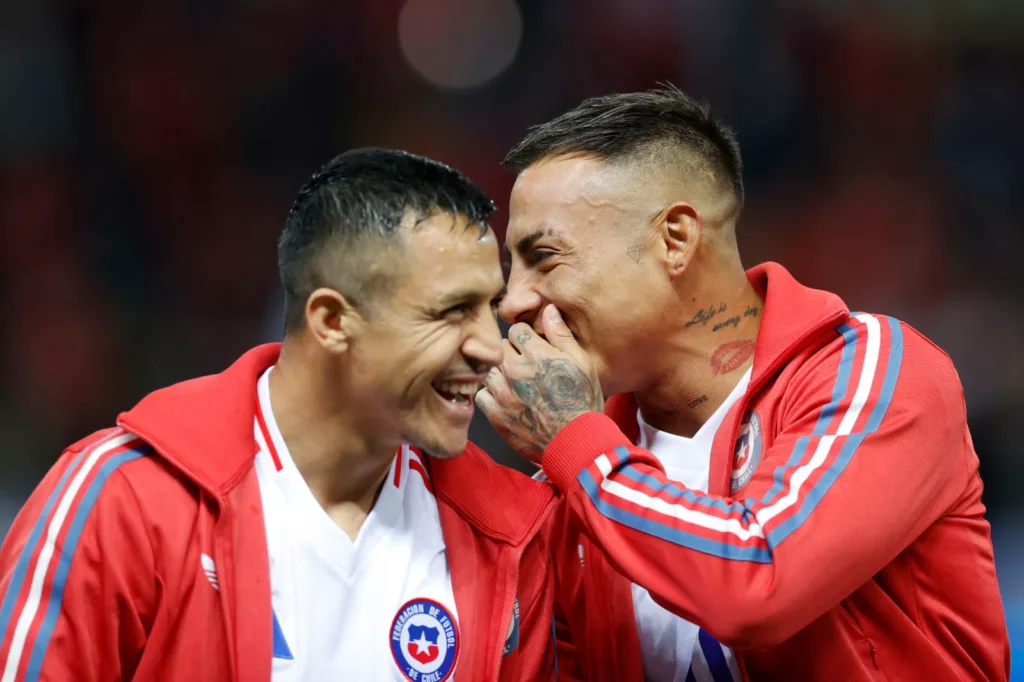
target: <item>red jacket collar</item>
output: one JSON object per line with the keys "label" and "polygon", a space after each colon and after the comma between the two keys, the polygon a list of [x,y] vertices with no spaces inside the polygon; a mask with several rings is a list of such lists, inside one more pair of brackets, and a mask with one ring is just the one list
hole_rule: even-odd
{"label": "red jacket collar", "polygon": [[[131,410],[119,416],[118,423],[148,441],[167,459],[206,490],[219,497],[230,491],[253,465],[255,453],[253,426],[257,382],[260,375],[278,359],[281,344],[267,344],[251,349],[221,373],[185,381],[151,393]],[[428,463],[439,498],[451,505],[460,516],[485,535],[510,544],[519,544],[527,540],[542,520],[554,497],[550,487],[531,482],[526,476],[497,464],[479,448],[471,444],[462,455],[449,461],[431,458]]]}
{"label": "red jacket collar", "polygon": [[[803,286],[781,265],[769,261],[746,271],[749,281],[765,301],[763,315],[755,349],[752,374],[747,394],[755,394],[804,343],[808,337],[815,335],[825,328],[833,327],[849,317],[849,310],[841,299],[832,293]],[[611,396],[606,406],[606,412],[632,441],[636,442],[638,435],[636,419],[637,406],[631,394]]]}
{"label": "red jacket collar", "polygon": [[849,317],[849,311],[844,302],[835,294],[803,286],[782,266],[776,263],[769,262],[754,267],[747,272],[748,279],[765,301],[763,317],[755,348],[751,386],[759,387],[801,348],[808,338],[818,333],[823,329],[833,327]]}
{"label": "red jacket collar", "polygon": [[148,441],[166,458],[201,486],[219,497],[231,490],[254,463],[255,451],[253,428],[256,400],[256,387],[259,376],[276,361],[280,353],[281,344],[265,344],[249,350],[221,373],[188,380],[150,393],[129,411],[118,416],[118,424]]}

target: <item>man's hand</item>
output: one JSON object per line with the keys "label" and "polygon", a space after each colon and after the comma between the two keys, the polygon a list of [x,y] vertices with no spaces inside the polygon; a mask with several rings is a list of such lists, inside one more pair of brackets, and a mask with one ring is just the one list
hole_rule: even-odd
{"label": "man's hand", "polygon": [[583,413],[603,410],[603,397],[598,379],[586,354],[579,346],[555,306],[549,304],[543,312],[542,322],[544,336],[537,335],[527,324],[517,323],[511,327],[507,340],[503,341],[503,359],[500,367],[493,368],[486,377],[484,387],[477,393],[475,403],[502,436],[516,451],[539,465],[545,449],[558,432],[573,419]]}

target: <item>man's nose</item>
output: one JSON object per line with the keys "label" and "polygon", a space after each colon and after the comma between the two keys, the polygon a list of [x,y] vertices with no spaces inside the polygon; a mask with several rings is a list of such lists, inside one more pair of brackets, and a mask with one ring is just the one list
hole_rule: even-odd
{"label": "man's nose", "polygon": [[530,278],[520,271],[514,265],[509,277],[506,293],[499,307],[499,315],[509,324],[524,322],[531,325],[538,315],[544,303],[543,299],[530,282]]}
{"label": "man's nose", "polygon": [[502,349],[501,344],[502,334],[492,311],[488,309],[480,315],[470,334],[463,345],[463,353],[471,362],[474,366],[474,371],[485,373],[493,367],[499,365],[502,359]]}

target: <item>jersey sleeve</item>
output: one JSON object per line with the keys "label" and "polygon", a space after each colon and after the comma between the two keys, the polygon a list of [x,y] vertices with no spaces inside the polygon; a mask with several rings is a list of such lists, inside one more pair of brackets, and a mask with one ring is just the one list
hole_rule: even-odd
{"label": "jersey sleeve", "polygon": [[559,433],[544,455],[544,469],[563,492],[582,528],[621,573],[646,589],[666,608],[702,626],[725,644],[735,648],[770,646],[788,638],[848,596],[892,560],[956,503],[978,465],[970,445],[961,385],[949,359],[921,336],[890,318],[860,315],[838,328],[837,336],[808,357],[787,385],[774,427],[775,437],[749,482],[735,498],[701,494],[669,480],[652,453],[634,446],[608,417],[594,413],[580,416]]}
{"label": "jersey sleeve", "polygon": [[0,551],[0,678],[7,682],[35,682],[40,679],[103,682],[130,679],[143,649],[156,601],[153,550],[134,495],[121,468],[151,452],[150,448],[137,438],[116,428],[66,452],[35,490],[19,514]]}

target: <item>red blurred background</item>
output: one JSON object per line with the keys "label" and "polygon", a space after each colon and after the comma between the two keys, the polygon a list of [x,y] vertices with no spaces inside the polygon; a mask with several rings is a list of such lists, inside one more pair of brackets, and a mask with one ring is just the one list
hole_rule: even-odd
{"label": "red blurred background", "polygon": [[[0,532],[64,445],[112,421],[116,413],[158,386],[222,368],[249,345],[280,337],[281,309],[274,244],[295,191],[318,165],[348,147],[372,145],[401,147],[444,160],[474,177],[504,206],[513,178],[497,164],[527,128],[595,94],[647,88],[666,79],[710,101],[739,131],[747,162],[748,208],[739,233],[746,261],[780,260],[807,284],[837,291],[852,307],[900,316],[950,352],[961,373],[996,536],[997,559],[1017,648],[1024,646],[1024,477],[1019,415],[1024,407],[1024,278],[1020,277],[1024,199],[1024,3],[1007,0],[879,1],[603,0],[292,0],[4,0],[0,13],[0,306],[9,331],[2,339],[0,394]],[[473,434],[504,461],[516,463],[486,424],[476,423]],[[493,225],[504,232],[504,210]]]}

